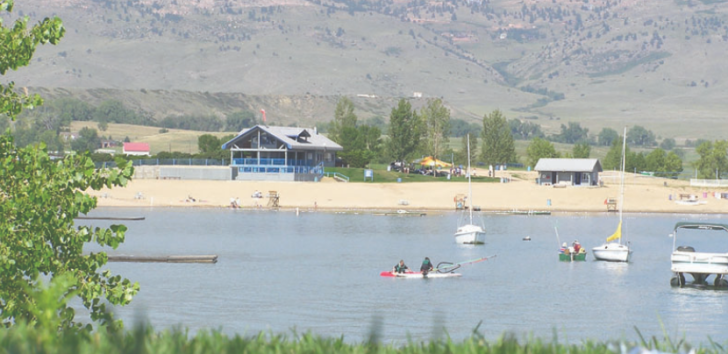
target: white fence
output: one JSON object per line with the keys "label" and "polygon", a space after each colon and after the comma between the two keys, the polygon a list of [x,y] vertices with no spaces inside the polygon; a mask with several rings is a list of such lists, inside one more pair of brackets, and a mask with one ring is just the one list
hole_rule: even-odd
{"label": "white fence", "polygon": [[728,180],[722,179],[690,179],[690,186],[693,187],[724,187],[728,188]]}

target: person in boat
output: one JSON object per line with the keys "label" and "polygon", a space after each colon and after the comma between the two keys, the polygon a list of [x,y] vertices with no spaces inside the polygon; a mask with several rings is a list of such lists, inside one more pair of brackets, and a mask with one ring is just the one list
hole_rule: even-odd
{"label": "person in boat", "polygon": [[404,273],[409,269],[405,264],[403,260],[400,260],[398,264],[395,265],[392,272],[395,273]]}
{"label": "person in boat", "polygon": [[431,261],[430,261],[429,257],[425,257],[421,266],[420,270],[423,274],[424,275],[428,275],[426,274],[433,270],[433,266]]}
{"label": "person in boat", "polygon": [[568,254],[570,253],[569,248],[566,242],[565,242],[561,245],[560,252],[560,253],[564,254]]}
{"label": "person in boat", "polygon": [[574,252],[575,253],[579,253],[582,248],[578,240],[575,240],[572,245]]}

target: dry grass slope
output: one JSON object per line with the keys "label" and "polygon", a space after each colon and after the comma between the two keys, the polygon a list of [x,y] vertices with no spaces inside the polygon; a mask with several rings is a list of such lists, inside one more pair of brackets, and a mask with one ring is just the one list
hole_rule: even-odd
{"label": "dry grass slope", "polygon": [[[725,2],[652,0],[609,2],[495,0],[482,7],[475,2],[419,3],[342,2],[293,0],[216,3],[208,0],[198,2],[166,1],[121,2],[82,0],[47,1],[29,0],[19,3],[10,19],[25,14],[34,19],[54,14],[62,17],[69,31],[59,46],[40,48],[31,67],[7,76],[21,86],[64,90],[95,101],[114,96],[157,116],[203,112],[221,114],[238,109],[264,107],[278,123],[309,125],[330,119],[337,96],[377,95],[380,99],[368,99],[357,106],[362,116],[387,115],[396,100],[421,91],[424,97],[443,97],[457,118],[473,120],[499,108],[510,118],[535,117],[547,132],[555,132],[564,121],[578,121],[595,133],[603,126],[642,125],[662,136],[680,139],[718,138],[728,125],[722,114],[727,110],[725,57],[728,37],[725,30],[728,6]],[[555,100],[546,93],[563,94],[563,99]]]}

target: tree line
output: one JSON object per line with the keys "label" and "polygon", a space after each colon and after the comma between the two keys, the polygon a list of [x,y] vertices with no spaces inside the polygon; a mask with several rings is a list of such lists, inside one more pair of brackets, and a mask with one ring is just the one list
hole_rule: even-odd
{"label": "tree line", "polygon": [[[336,105],[333,122],[316,125],[324,132],[328,132],[332,139],[344,147],[344,151],[338,155],[349,166],[364,166],[372,162],[383,163],[427,155],[458,164],[467,164],[465,140],[470,136],[472,160],[489,165],[521,162],[531,166],[541,157],[561,157],[550,142],[574,144],[572,151],[562,156],[580,158],[590,157],[591,146],[613,146],[621,141],[620,135],[613,128],[604,128],[595,136],[577,122],[562,123],[560,132],[547,136],[538,124],[527,119],[506,119],[499,110],[486,115],[479,124],[450,118],[450,112],[439,99],[431,99],[419,112],[413,109],[407,100],[403,99],[393,108],[388,121],[379,115],[360,122],[356,116],[353,103],[347,98],[342,98]],[[102,141],[109,140],[119,143],[130,139],[102,135],[110,123],[158,126],[161,132],[171,129],[183,129],[215,132],[222,131],[236,132],[258,124],[256,113],[249,111],[238,111],[227,114],[224,119],[214,115],[189,115],[169,116],[159,121],[154,121],[148,113],[133,111],[117,100],[109,100],[95,106],[74,98],[61,98],[37,107],[33,110],[19,114],[13,126],[14,143],[21,147],[43,142],[50,151],[94,151],[101,147]],[[682,172],[682,150],[676,150],[676,141],[671,138],[664,138],[656,149],[649,153],[635,153],[627,161],[634,161],[633,169],[669,174]],[[226,140],[217,138],[211,134],[204,134],[198,141],[199,153],[161,152],[159,158],[201,158],[224,159],[229,157],[218,147]],[[655,133],[636,124],[627,131],[627,145],[653,149],[658,145]],[[715,175],[715,171],[725,170],[720,164],[722,160],[713,154],[704,153],[694,167],[704,176]],[[75,121],[97,121],[97,128],[82,128],[74,139],[62,139],[63,133],[70,131],[70,122]],[[524,161],[518,161],[518,157],[510,153],[511,140],[531,140]],[[713,150],[713,144],[703,139],[685,144],[697,147],[710,143],[706,149]],[[460,137],[463,146],[458,149],[450,148],[449,140]],[[114,159],[111,155],[93,154],[94,161],[109,161]],[[604,161],[603,168],[612,168],[609,161]],[[0,127],[4,129],[10,124],[2,120]],[[479,139],[483,144],[480,150],[476,149]]]}
{"label": "tree line", "polygon": [[[524,162],[533,167],[540,158],[590,158],[592,144],[597,143],[611,146],[601,165],[606,169],[618,169],[621,162],[622,137],[612,128],[603,128],[596,140],[588,140],[588,130],[573,122],[561,126],[561,132],[547,140],[537,124],[506,119],[502,112],[497,110],[485,115],[479,125],[451,119],[450,112],[440,99],[430,99],[425,106],[418,111],[413,109],[408,100],[402,98],[390,112],[386,139],[378,126],[358,123],[353,102],[344,96],[338,101],[334,114],[334,119],[326,126],[329,138],[341,145],[345,150],[337,155],[344,164],[353,167],[364,167],[373,162],[408,161],[419,156],[429,156],[457,164],[466,164],[468,160],[466,143],[469,137],[471,144],[471,160],[488,165],[519,164],[514,143],[516,136],[530,140]],[[655,145],[655,138],[653,133],[640,126],[633,126],[627,131],[626,170],[649,171],[661,176],[674,177],[683,171],[683,161],[676,151],[666,151],[675,148],[674,139],[665,139],[662,145],[649,152],[633,152],[628,146],[650,147]],[[728,168],[728,159],[716,158],[716,149],[710,142],[703,142],[698,149],[702,159],[695,164],[700,171],[721,170]],[[453,135],[453,124],[461,131],[462,148],[455,150],[450,147],[449,140]],[[563,154],[557,152],[552,141],[573,144],[572,152]],[[716,142],[717,150],[725,152],[720,142]],[[482,142],[478,151],[478,140]],[[719,165],[725,160],[727,165]]]}
{"label": "tree line", "polygon": [[[411,103],[405,99],[400,99],[396,107],[392,108],[386,128],[387,132],[385,140],[379,127],[367,124],[358,124],[358,119],[354,111],[354,104],[350,99],[343,97],[338,101],[334,114],[334,118],[328,125],[328,137],[343,147],[344,151],[338,154],[344,164],[354,167],[364,167],[373,161],[380,162],[394,161],[399,162],[407,161],[417,156],[431,156],[437,159],[463,164],[468,161],[465,145],[469,135],[471,143],[471,159],[478,158],[486,164],[504,164],[516,160],[515,147],[510,127],[501,112],[497,111],[485,116],[481,127],[460,121],[457,128],[464,132],[461,136],[464,148],[456,151],[449,147],[452,129],[450,111],[439,98],[430,99],[425,106],[418,111],[412,108]],[[478,145],[479,135],[483,141],[483,147],[479,155],[474,147]]]}

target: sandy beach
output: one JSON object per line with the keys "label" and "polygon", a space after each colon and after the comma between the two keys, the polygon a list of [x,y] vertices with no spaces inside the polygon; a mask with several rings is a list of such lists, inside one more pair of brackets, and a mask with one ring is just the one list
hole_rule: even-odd
{"label": "sandy beach", "polygon": [[[88,192],[98,198],[98,207],[201,207],[224,208],[229,207],[231,198],[238,198],[242,208],[267,208],[269,203],[269,191],[278,193],[280,209],[321,210],[374,210],[397,211],[455,210],[455,195],[468,193],[467,179],[462,179],[462,183],[427,182],[423,183],[345,183],[326,178],[320,182],[267,182],[137,179],[132,181],[124,188]],[[473,183],[473,205],[485,211],[607,212],[606,198],[619,198],[619,179],[609,171],[603,173],[604,186],[600,187],[571,187],[559,188],[535,185],[536,172],[512,172],[503,172],[498,176],[511,178],[509,183]],[[689,182],[627,174],[625,181],[624,213],[728,213],[728,200],[715,198],[716,193],[727,193],[725,189],[690,187]],[[682,195],[689,194],[697,196],[699,203],[695,205],[685,205],[674,202]],[[261,192],[262,198],[251,198],[255,191]]]}

